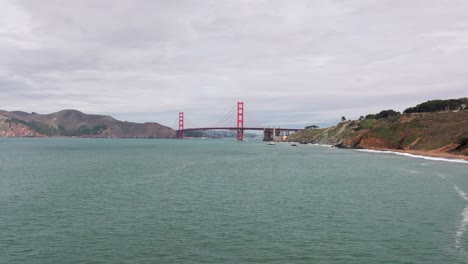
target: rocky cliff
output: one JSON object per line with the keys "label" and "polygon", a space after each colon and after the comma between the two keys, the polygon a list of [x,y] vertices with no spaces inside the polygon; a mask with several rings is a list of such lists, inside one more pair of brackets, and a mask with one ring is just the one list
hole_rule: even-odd
{"label": "rocky cliff", "polygon": [[336,126],[324,129],[308,129],[291,135],[288,140],[292,141],[308,143],[330,144],[338,147],[347,148],[386,149],[403,150],[430,151],[450,153],[460,155],[468,155],[468,109],[463,110],[428,113],[413,113],[400,115],[387,118],[377,119],[366,119],[341,122]]}
{"label": "rocky cliff", "polygon": [[176,135],[176,131],[168,127],[155,123],[141,123],[125,122],[117,120],[109,116],[99,115],[88,115],[76,110],[64,110],[46,115],[16,111],[11,112],[0,110],[0,137],[54,137],[58,136],[67,137],[95,137],[128,138],[136,137],[145,138],[174,138]]}

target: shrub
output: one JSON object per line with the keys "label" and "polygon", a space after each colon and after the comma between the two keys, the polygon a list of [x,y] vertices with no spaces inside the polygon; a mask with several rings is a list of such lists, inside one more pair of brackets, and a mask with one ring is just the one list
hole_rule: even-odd
{"label": "shrub", "polygon": [[22,124],[27,126],[27,122],[25,121],[14,118],[10,118],[12,119],[6,119],[6,121],[5,122],[10,124],[13,123],[18,124]]}
{"label": "shrub", "polygon": [[468,145],[468,136],[466,137],[462,137],[458,140],[458,144],[461,145],[458,147],[464,147]]}
{"label": "shrub", "polygon": [[77,136],[88,135],[97,135],[101,133],[106,129],[107,129],[107,126],[105,125],[97,125],[92,128],[89,127],[85,125],[81,125],[78,129],[77,134]]}

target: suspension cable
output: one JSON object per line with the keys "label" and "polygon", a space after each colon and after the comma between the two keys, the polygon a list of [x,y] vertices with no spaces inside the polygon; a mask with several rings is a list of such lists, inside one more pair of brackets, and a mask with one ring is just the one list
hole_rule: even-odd
{"label": "suspension cable", "polygon": [[246,112],[246,113],[253,121],[255,123],[261,127],[267,127],[259,121],[258,120],[254,114],[255,113]]}
{"label": "suspension cable", "polygon": [[235,112],[236,106],[235,104],[230,111],[229,110],[228,114],[225,115],[221,121],[219,121],[215,124],[212,126],[215,127],[221,125],[223,123],[228,119],[229,119],[231,115]]}

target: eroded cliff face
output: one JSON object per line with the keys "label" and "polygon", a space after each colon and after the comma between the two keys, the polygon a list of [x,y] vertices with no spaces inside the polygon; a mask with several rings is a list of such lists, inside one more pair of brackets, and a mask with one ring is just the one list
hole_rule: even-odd
{"label": "eroded cliff face", "polygon": [[359,148],[389,148],[390,146],[384,139],[380,138],[373,137],[368,135],[366,135],[359,141],[355,145],[351,144],[348,144],[348,142],[344,141],[344,144],[348,146],[353,146]]}
{"label": "eroded cliff face", "polygon": [[468,146],[460,144],[460,140],[464,138],[468,138],[468,110],[454,112],[422,113],[406,114],[388,119],[379,119],[346,121],[341,123],[336,126],[324,129],[310,129],[291,135],[288,140],[307,143],[329,144],[344,148],[388,149],[403,150],[431,151],[433,150],[468,155]]}
{"label": "eroded cliff face", "polygon": [[45,137],[47,136],[41,134],[22,124],[8,123],[2,122],[0,119],[0,137]]}

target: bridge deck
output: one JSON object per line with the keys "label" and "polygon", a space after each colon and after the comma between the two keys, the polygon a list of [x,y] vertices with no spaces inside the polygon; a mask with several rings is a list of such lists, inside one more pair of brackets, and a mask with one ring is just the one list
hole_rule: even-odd
{"label": "bridge deck", "polygon": [[[204,127],[200,128],[185,128],[182,130],[176,130],[179,131],[190,131],[209,130],[236,130],[239,128],[235,127]],[[261,130],[259,131],[267,130],[271,130],[275,129],[277,131],[286,131],[295,132],[303,130],[304,129],[285,128],[272,128],[254,127],[244,127],[243,130]]]}

